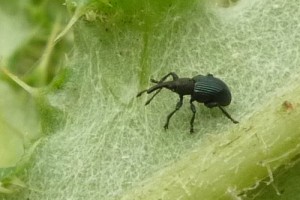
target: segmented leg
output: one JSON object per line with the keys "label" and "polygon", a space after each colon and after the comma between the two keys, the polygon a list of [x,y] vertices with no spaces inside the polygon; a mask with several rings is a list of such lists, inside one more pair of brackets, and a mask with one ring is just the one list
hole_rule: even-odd
{"label": "segmented leg", "polygon": [[193,127],[196,111],[195,104],[194,106],[193,101],[195,100],[191,99],[190,102],[190,106],[191,110],[193,113],[190,123],[190,133],[193,133],[194,131]]}
{"label": "segmented leg", "polygon": [[229,118],[232,122],[236,124],[236,123],[240,123],[238,121],[234,120],[226,110],[220,106],[218,106],[226,117]]}
{"label": "segmented leg", "polygon": [[[173,80],[177,80],[179,78],[177,74],[173,72],[170,72],[170,73],[166,75],[162,78],[161,79],[160,81],[157,81],[153,79],[151,79],[149,80],[153,83],[157,83],[158,84],[163,82],[170,76],[172,76]],[[153,99],[162,89],[161,87],[160,89],[156,91],[152,97],[146,101],[145,105],[148,105]],[[148,91],[146,90],[141,91],[140,93],[138,93],[137,97],[142,96],[140,95],[144,93]]]}
{"label": "segmented leg", "polygon": [[167,129],[168,129],[170,119],[174,114],[176,112],[180,109],[183,103],[183,96],[180,96],[180,100],[179,101],[176,105],[175,111],[174,109],[167,117],[167,120],[164,126],[165,131]]}
{"label": "segmented leg", "polygon": [[162,77],[160,81],[156,81],[155,79],[150,79],[151,82],[156,83],[160,83],[164,81],[170,76],[172,76],[173,80],[173,81],[179,79],[178,75],[176,73],[172,72],[169,73],[163,77]]}

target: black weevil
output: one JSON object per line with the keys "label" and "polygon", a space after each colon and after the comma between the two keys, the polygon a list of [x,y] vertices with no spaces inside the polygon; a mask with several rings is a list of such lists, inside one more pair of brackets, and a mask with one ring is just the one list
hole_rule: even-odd
{"label": "black weevil", "polygon": [[[148,105],[156,95],[160,92],[162,88],[166,88],[178,94],[179,96],[179,101],[176,105],[176,108],[167,116],[167,120],[164,126],[165,129],[168,129],[169,122],[174,113],[179,110],[183,103],[183,95],[191,95],[190,103],[190,107],[193,113],[190,123],[190,131],[192,134],[194,130],[193,127],[195,117],[196,109],[192,101],[196,101],[200,103],[204,103],[205,106],[209,108],[218,107],[226,117],[230,119],[234,123],[238,123],[238,121],[234,120],[226,110],[221,106],[228,106],[231,102],[231,93],[227,85],[221,80],[215,77],[211,74],[207,74],[206,76],[198,75],[192,78],[179,78],[177,74],[172,72],[166,75],[159,81],[152,79],[151,78],[151,82],[157,84],[152,87],[142,91],[137,94],[137,97],[141,96],[143,93],[147,92],[148,94],[156,91],[152,97],[144,104]],[[170,76],[174,79],[171,81],[164,81]]]}

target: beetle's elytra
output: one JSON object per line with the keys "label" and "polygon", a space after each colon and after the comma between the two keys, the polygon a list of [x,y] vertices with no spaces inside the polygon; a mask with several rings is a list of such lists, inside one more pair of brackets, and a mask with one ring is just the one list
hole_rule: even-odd
{"label": "beetle's elytra", "polygon": [[[179,101],[176,105],[175,109],[167,116],[167,120],[164,126],[165,129],[168,129],[170,119],[174,114],[175,112],[179,110],[183,103],[183,95],[191,95],[190,103],[190,107],[193,114],[190,123],[190,133],[194,132],[193,126],[195,117],[196,109],[193,103],[195,101],[202,103],[209,108],[218,107],[226,117],[230,119],[234,123],[238,123],[238,121],[234,120],[230,115],[223,107],[229,105],[231,102],[231,93],[227,85],[221,80],[215,77],[211,74],[203,75],[198,75],[192,78],[179,78],[177,74],[173,72],[171,72],[166,75],[159,81],[152,79],[151,78],[151,82],[157,84],[150,88],[142,91],[138,93],[137,97],[141,96],[143,93],[147,92],[148,94],[156,91],[152,97],[144,104],[148,105],[156,95],[160,92],[162,88],[166,88],[178,94],[179,96]],[[165,81],[170,75],[174,79],[171,81]]]}

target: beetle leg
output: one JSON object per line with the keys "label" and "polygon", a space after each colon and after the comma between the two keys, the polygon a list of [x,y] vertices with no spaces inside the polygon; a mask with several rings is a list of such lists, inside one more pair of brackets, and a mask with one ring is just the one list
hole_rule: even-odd
{"label": "beetle leg", "polygon": [[183,103],[183,96],[180,96],[180,100],[179,101],[176,105],[175,111],[174,109],[167,117],[167,120],[164,126],[165,131],[167,129],[168,129],[170,119],[174,114],[176,112],[180,109]]}
{"label": "beetle leg", "polygon": [[[164,77],[159,81],[158,81],[154,79],[150,79],[151,82],[154,83],[158,84],[163,82],[170,74],[168,74],[168,75]],[[155,94],[149,99],[147,101],[145,104],[146,105],[148,105],[156,95],[160,92],[162,88],[158,89],[160,90],[157,90]],[[143,93],[146,91],[142,91]],[[141,95],[140,92],[139,94]],[[174,77],[173,78],[174,80]]]}
{"label": "beetle leg", "polygon": [[[158,81],[154,79],[150,79],[151,82],[154,83],[158,84],[163,82],[170,76],[172,76],[173,80],[177,80],[179,78],[177,74],[173,72],[170,72],[170,73],[166,75],[159,81]],[[146,105],[148,105],[152,100],[161,90],[160,88],[145,104]],[[148,91],[146,90],[142,90],[144,91],[139,92],[136,97],[138,97],[142,95],[144,93]]]}
{"label": "beetle leg", "polygon": [[150,82],[158,84],[160,82],[156,80],[152,78],[151,77]]}
{"label": "beetle leg", "polygon": [[[179,79],[178,75],[176,73],[172,72],[169,73],[162,78],[160,79],[162,80],[158,81],[160,83],[164,81],[170,76],[172,76],[173,80],[175,80]],[[152,82],[156,82],[153,78],[152,81]]]}
{"label": "beetle leg", "polygon": [[[177,74],[173,72],[170,72],[170,73],[166,75],[159,81],[158,81],[154,79],[150,79],[150,80],[152,83],[156,83],[158,84],[163,82],[170,76],[172,76],[173,80],[177,80],[179,78]],[[147,101],[145,104],[146,105],[148,105],[156,95],[160,92],[162,88],[161,88],[148,100]],[[145,91],[142,91],[143,94]],[[141,95],[140,92],[139,94]]]}
{"label": "beetle leg", "polygon": [[218,106],[226,117],[229,118],[232,122],[236,124],[236,123],[240,123],[238,121],[234,120],[226,110],[220,106]]}
{"label": "beetle leg", "polygon": [[162,78],[160,79],[162,80],[158,81],[152,78],[151,77],[150,82],[154,83],[158,83],[156,84],[164,82],[169,76],[172,76],[173,80],[173,81],[179,79],[178,75],[176,73],[172,72],[170,72],[170,73],[166,75]]}
{"label": "beetle leg", "polygon": [[145,105],[148,105],[153,99],[161,90],[163,88],[160,88],[160,89],[156,91],[156,92],[151,98],[146,101]]}
{"label": "beetle leg", "polygon": [[191,99],[190,102],[190,107],[193,113],[190,123],[190,133],[193,133],[194,131],[193,127],[196,111],[195,104],[194,106],[193,101],[195,100]]}
{"label": "beetle leg", "polygon": [[139,92],[136,97],[138,97],[142,95],[144,93],[148,91],[146,90],[142,90],[144,91]]}
{"label": "beetle leg", "polygon": [[158,84],[158,83],[162,83],[163,82],[170,76],[172,76],[173,80],[174,81],[179,79],[178,75],[176,73],[172,72],[170,72],[170,73],[166,75],[162,78],[160,79],[162,80],[158,81],[152,78],[151,77],[150,82]]}

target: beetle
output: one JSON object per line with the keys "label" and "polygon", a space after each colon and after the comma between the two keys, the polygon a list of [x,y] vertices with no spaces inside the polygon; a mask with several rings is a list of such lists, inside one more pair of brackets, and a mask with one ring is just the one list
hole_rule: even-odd
{"label": "beetle", "polygon": [[[221,80],[215,77],[211,74],[194,76],[193,78],[179,78],[177,74],[173,72],[170,72],[159,80],[150,79],[151,82],[157,84],[149,88],[138,93],[136,97],[140,97],[144,92],[149,94],[156,91],[153,96],[146,101],[145,105],[148,105],[159,92],[164,88],[171,90],[179,95],[179,100],[176,105],[175,109],[168,115],[164,128],[165,130],[168,129],[170,120],[173,115],[182,107],[183,101],[183,96],[187,95],[191,95],[190,102],[190,108],[192,112],[192,117],[190,121],[190,133],[194,133],[194,123],[196,111],[195,105],[192,103],[195,101],[202,103],[207,107],[210,108],[218,107],[226,117],[230,119],[235,124],[239,122],[232,118],[230,114],[222,106],[228,106],[231,102],[231,93],[227,85]],[[170,76],[172,77],[173,81],[164,81]]]}

